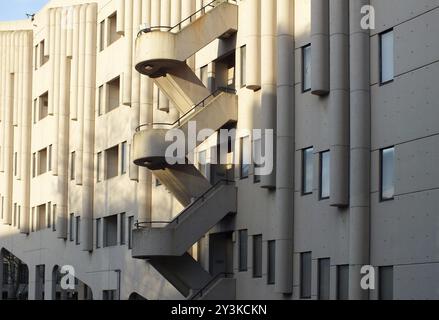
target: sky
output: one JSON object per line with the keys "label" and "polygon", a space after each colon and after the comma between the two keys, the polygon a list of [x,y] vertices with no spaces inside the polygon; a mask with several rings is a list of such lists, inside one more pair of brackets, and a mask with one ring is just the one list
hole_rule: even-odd
{"label": "sky", "polygon": [[33,14],[44,6],[49,0],[0,0],[0,21],[21,20],[26,18],[26,13]]}

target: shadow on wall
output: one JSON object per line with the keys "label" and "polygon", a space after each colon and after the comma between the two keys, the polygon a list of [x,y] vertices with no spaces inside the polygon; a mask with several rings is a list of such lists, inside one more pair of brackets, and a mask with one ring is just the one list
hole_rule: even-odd
{"label": "shadow on wall", "polygon": [[0,259],[2,274],[0,277],[3,283],[0,286],[2,288],[2,292],[1,292],[3,300],[28,300],[28,294],[29,272],[28,266],[10,252],[5,249],[1,249],[0,255]]}

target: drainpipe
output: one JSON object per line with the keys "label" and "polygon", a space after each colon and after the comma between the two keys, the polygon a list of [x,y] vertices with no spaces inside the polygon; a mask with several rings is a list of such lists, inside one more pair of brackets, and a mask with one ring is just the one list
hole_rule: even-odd
{"label": "drainpipe", "polygon": [[251,90],[256,91],[261,89],[261,70],[260,63],[261,65],[260,52],[261,45],[260,40],[260,25],[261,21],[260,16],[260,10],[261,0],[247,0],[246,6],[248,17],[248,21],[246,39],[247,52],[246,62],[247,82],[246,87]]}
{"label": "drainpipe", "polygon": [[351,163],[350,188],[349,243],[349,263],[350,267],[349,278],[349,297],[356,300],[369,298],[368,291],[362,290],[360,286],[361,276],[361,267],[370,264],[370,187],[371,125],[370,84],[370,32],[361,28],[360,22],[362,18],[361,11],[362,6],[369,5],[370,0],[350,0],[350,7],[350,95],[351,111],[350,115],[351,127],[351,147],[350,151]]}
{"label": "drainpipe", "polygon": [[22,147],[21,151],[22,157],[22,162],[21,166],[23,183],[22,188],[22,214],[20,220],[20,232],[24,234],[29,234],[30,200],[30,178],[31,170],[30,166],[31,160],[31,131],[32,89],[32,41],[33,37],[31,32],[25,32],[23,42],[24,46],[23,63],[24,76],[23,91],[23,99],[22,132]]}
{"label": "drainpipe", "polygon": [[[261,1],[261,61],[253,66],[253,69],[261,69],[261,128],[263,129],[262,136],[262,146],[266,145],[266,140],[270,138],[266,136],[266,130],[273,130],[274,134],[273,138],[275,139],[276,133],[276,101],[277,97],[276,86],[276,71],[277,67],[276,46],[276,1]],[[276,189],[276,165],[273,160],[273,169],[270,174],[261,176],[261,188]],[[276,154],[276,141],[273,139],[273,155]]]}
{"label": "drainpipe", "polygon": [[345,207],[349,205],[349,151],[350,147],[349,126],[350,119],[349,118],[349,47],[349,0],[330,0],[330,63],[331,67],[330,78],[329,112],[330,134],[330,149],[331,153],[330,168],[330,205],[336,207]]}
{"label": "drainpipe", "polygon": [[294,95],[294,0],[277,0],[277,66],[278,71],[277,86],[277,140],[276,161],[277,165],[276,180],[277,184],[276,195],[276,253],[275,270],[276,278],[275,291],[279,293],[291,294],[293,281],[293,255],[294,249],[293,240],[294,218],[294,152],[295,148],[294,133],[295,114]]}
{"label": "drainpipe", "polygon": [[84,128],[83,137],[84,141],[83,162],[82,210],[82,237],[81,242],[83,251],[93,251],[93,218],[94,200],[93,196],[94,192],[94,147],[95,125],[95,90],[96,76],[95,72],[96,68],[96,39],[97,17],[97,3],[92,3],[87,5],[86,9],[85,48],[85,59],[84,63],[85,67],[84,112]]}
{"label": "drainpipe", "polygon": [[311,77],[311,82],[312,94],[322,96],[329,93],[329,6],[330,0],[311,0]]}

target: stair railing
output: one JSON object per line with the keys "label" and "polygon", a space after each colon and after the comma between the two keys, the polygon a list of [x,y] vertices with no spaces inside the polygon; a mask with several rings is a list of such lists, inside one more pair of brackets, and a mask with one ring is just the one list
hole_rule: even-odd
{"label": "stair railing", "polygon": [[188,206],[184,208],[182,212],[171,221],[149,221],[141,222],[137,221],[134,225],[137,229],[145,229],[150,228],[154,225],[161,224],[167,224],[167,226],[174,224],[179,224],[186,216],[191,208],[197,204],[205,201],[207,197],[212,191],[216,190],[219,186],[224,184],[229,185],[234,183],[234,181],[223,179],[213,185],[201,195],[191,202]]}
{"label": "stair railing", "polygon": [[171,128],[177,125],[180,126],[183,121],[186,117],[197,109],[200,108],[200,109],[205,108],[209,99],[217,96],[221,93],[229,93],[236,94],[236,90],[235,89],[227,88],[219,88],[216,90],[201,101],[195,105],[189,110],[186,112],[178,119],[172,123],[151,123],[143,124],[136,128],[135,132],[139,132],[143,130],[145,129],[143,128],[148,128],[156,126],[163,126]]}
{"label": "stair railing", "polygon": [[234,274],[232,273],[223,272],[218,274],[207,283],[204,287],[199,290],[187,300],[194,300],[198,298],[201,298],[208,289],[210,289],[211,286],[221,279],[226,279],[233,278]]}
{"label": "stair railing", "polygon": [[193,18],[199,14],[204,15],[206,11],[207,8],[214,8],[219,5],[223,3],[233,3],[237,4],[237,0],[213,0],[184,19],[180,21],[177,25],[173,26],[153,26],[147,27],[142,29],[138,32],[137,37],[144,33],[148,33],[157,30],[166,30],[167,32],[178,31],[178,32],[182,30],[182,25],[187,22],[191,23],[193,20]]}

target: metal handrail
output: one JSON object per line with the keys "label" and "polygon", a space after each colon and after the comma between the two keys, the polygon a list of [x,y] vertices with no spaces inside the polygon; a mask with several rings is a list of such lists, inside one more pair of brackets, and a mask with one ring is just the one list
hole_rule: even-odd
{"label": "metal handrail", "polygon": [[198,297],[202,297],[203,296],[203,292],[207,289],[210,288],[211,285],[215,283],[220,279],[228,279],[230,275],[231,276],[235,276],[234,275],[233,273],[223,272],[218,274],[212,279],[202,288],[189,298],[189,300],[194,300]]}
{"label": "metal handrail", "polygon": [[[236,3],[238,1],[234,0],[214,0],[212,1],[193,13],[184,19],[174,26],[155,26],[149,27],[142,29],[138,32],[137,37],[144,33],[148,33],[157,30],[167,29],[167,32],[170,32],[178,27],[178,30],[181,31],[181,25],[189,20],[191,22],[192,22],[192,18],[201,12],[204,16],[205,12],[205,8],[210,7],[214,8],[219,5],[225,2],[227,3],[232,2]],[[214,3],[218,2],[218,4]]]}
{"label": "metal handrail", "polygon": [[201,200],[204,201],[206,197],[210,192],[214,190],[220,185],[224,183],[228,185],[235,182],[234,181],[223,179],[221,180],[220,180],[208,189],[201,195],[198,197],[186,207],[184,208],[182,212],[171,221],[151,221],[139,222],[137,221],[134,226],[138,229],[143,229],[145,225],[150,226],[154,224],[167,224],[169,225],[174,223],[179,224],[182,217],[185,217],[185,215],[189,210],[191,208],[196,204],[200,202]]}
{"label": "metal handrail", "polygon": [[200,107],[205,109],[205,103],[209,98],[214,97],[215,97],[221,93],[232,93],[236,94],[236,90],[235,89],[227,88],[219,88],[210,94],[201,101],[195,105],[189,110],[186,112],[178,119],[172,123],[151,123],[143,124],[137,127],[135,131],[136,132],[140,132],[143,128],[147,127],[160,126],[165,126],[172,127],[176,125],[180,126],[184,118],[185,118],[191,113],[195,110]]}

